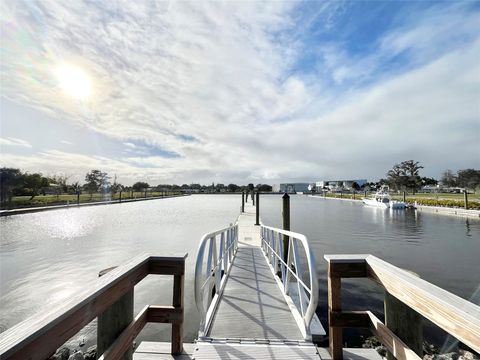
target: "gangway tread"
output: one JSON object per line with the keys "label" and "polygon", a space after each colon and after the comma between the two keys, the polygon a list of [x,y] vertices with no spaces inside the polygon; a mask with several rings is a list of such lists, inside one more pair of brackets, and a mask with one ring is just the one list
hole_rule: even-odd
{"label": "gangway tread", "polygon": [[239,248],[213,321],[207,336],[214,338],[239,338],[303,340],[303,337],[295,320],[277,284],[260,248],[244,246]]}
{"label": "gangway tread", "polygon": [[313,344],[292,345],[282,344],[242,344],[215,342],[198,342],[194,354],[195,360],[215,360],[219,359],[242,360],[260,360],[264,359],[281,360],[290,360],[294,359],[303,360],[321,359],[316,348]]}

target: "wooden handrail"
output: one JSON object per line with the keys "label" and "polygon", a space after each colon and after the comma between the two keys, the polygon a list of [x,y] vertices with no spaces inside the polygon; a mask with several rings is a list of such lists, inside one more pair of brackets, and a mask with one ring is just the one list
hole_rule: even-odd
{"label": "wooden handrail", "polygon": [[[166,316],[162,322],[171,322],[179,325],[171,331],[181,331],[183,320],[183,281],[186,255],[175,257],[161,257],[146,255],[138,256],[122,266],[118,267],[96,280],[90,287],[59,304],[49,305],[49,311],[39,313],[20,323],[0,334],[0,359],[24,359],[39,360],[48,358],[64,343],[128,292],[132,290],[134,286],[149,274],[168,275],[174,275],[174,293],[173,310],[165,309],[163,316]],[[160,315],[158,309],[154,307],[147,312],[147,321]],[[175,349],[182,348],[181,333],[171,337],[176,339]],[[141,322],[138,317],[134,320]]]}
{"label": "wooden handrail", "polygon": [[378,283],[391,295],[476,351],[480,351],[480,307],[424,280],[403,269],[397,267],[371,255],[325,255],[328,265],[328,288],[330,339],[330,351],[333,359],[343,359],[341,330],[344,327],[370,327],[372,331],[394,356],[398,359],[418,359],[418,356],[389,329],[370,312],[348,313],[341,311],[341,278],[349,278],[366,277]]}

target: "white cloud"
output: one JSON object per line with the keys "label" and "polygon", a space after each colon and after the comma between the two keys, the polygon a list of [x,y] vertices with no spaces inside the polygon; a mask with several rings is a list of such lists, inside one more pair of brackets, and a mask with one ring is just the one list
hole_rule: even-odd
{"label": "white cloud", "polygon": [[[479,162],[479,44],[468,42],[444,52],[436,51],[441,45],[436,32],[445,37],[459,25],[461,34],[470,33],[478,14],[467,18],[462,26],[458,16],[443,15],[440,28],[432,25],[439,17],[430,17],[416,24],[411,20],[408,30],[390,31],[379,45],[379,53],[352,58],[338,46],[323,44],[319,51],[324,55],[326,68],[336,83],[341,84],[353,78],[374,78],[369,88],[353,89],[342,95],[329,91],[319,73],[317,78],[291,72],[291,66],[302,54],[300,31],[291,15],[293,3],[263,2],[72,2],[44,1],[17,6],[15,2],[2,2],[2,22],[10,24],[2,40],[2,62],[2,95],[17,102],[33,106],[68,125],[85,127],[113,138],[125,147],[125,158],[104,154],[90,156],[53,150],[27,156],[10,152],[3,155],[3,163],[41,171],[63,171],[80,174],[97,167],[119,176],[119,180],[128,183],[139,177],[155,182],[223,182],[272,181],[292,179],[313,180],[324,177],[379,177],[394,163],[409,158],[419,159],[429,169],[476,166]],[[52,71],[59,62],[73,62],[92,77],[93,95],[88,101],[78,102],[64,97]],[[423,60],[422,65],[402,74],[391,74],[384,78],[377,71],[387,53],[399,53],[407,49]],[[172,151],[181,155],[178,159],[149,155],[144,146]],[[319,12],[327,19],[337,10],[325,5]],[[298,36],[280,36],[293,29]],[[416,36],[423,41],[419,47],[414,46]],[[183,136],[192,136],[198,141],[185,141]]]}
{"label": "white cloud", "polygon": [[66,140],[61,140],[60,143],[67,145],[73,145],[74,143],[70,141]]}
{"label": "white cloud", "polygon": [[0,138],[0,145],[5,146],[12,146],[28,148],[32,148],[32,145],[27,141],[22,139],[10,137],[5,137],[7,138]]}

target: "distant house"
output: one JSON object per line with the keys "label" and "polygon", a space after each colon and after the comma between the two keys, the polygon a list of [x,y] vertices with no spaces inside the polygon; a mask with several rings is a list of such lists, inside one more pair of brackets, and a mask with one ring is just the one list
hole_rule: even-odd
{"label": "distant house", "polygon": [[316,192],[320,192],[326,189],[333,191],[341,189],[345,189],[348,190],[352,189],[354,183],[356,183],[361,187],[365,185],[368,181],[365,179],[354,179],[350,180],[328,180],[317,181],[316,184]]}

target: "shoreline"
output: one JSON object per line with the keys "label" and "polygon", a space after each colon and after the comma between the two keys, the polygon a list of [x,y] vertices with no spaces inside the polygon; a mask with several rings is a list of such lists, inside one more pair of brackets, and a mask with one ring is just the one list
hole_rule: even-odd
{"label": "shoreline", "polygon": [[[468,209],[446,207],[422,205],[414,204],[414,210],[421,212],[425,212],[442,215],[456,216],[460,217],[480,219],[480,210],[471,209],[467,210]],[[345,201],[356,202],[360,202],[363,200],[359,199],[338,198],[332,197],[325,197],[317,195],[309,195],[307,196],[324,199]]]}
{"label": "shoreline", "polygon": [[8,210],[0,210],[0,217],[19,215],[23,214],[53,210],[84,207],[91,206],[108,205],[128,203],[133,202],[164,199],[178,197],[191,196],[188,194],[183,194],[179,195],[159,196],[147,198],[127,199],[120,201],[116,200],[91,202],[86,203],[63,205],[55,205],[34,207],[24,208],[20,208]]}

